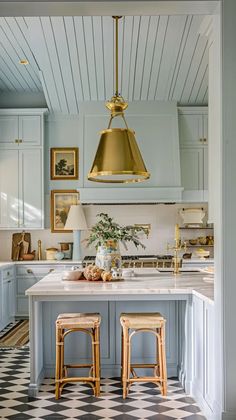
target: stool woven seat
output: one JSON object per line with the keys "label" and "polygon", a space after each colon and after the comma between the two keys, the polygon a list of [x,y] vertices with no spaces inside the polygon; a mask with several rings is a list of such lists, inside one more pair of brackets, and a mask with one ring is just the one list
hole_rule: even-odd
{"label": "stool woven seat", "polygon": [[[160,389],[163,396],[166,396],[167,392],[167,373],[166,366],[165,343],[165,318],[160,313],[156,312],[157,313],[122,313],[120,316],[120,321],[122,328],[122,334],[121,339],[122,343],[121,354],[121,360],[122,368],[121,372],[122,376],[123,392],[123,398],[127,397],[130,386],[135,382],[151,382],[157,384]],[[131,353],[132,337],[138,333],[150,333],[154,335],[156,339],[156,358],[155,363],[147,363],[143,364],[139,363],[135,364],[131,363]],[[139,368],[153,369],[153,376],[138,376],[135,370]]]}
{"label": "stool woven seat", "polygon": [[121,325],[131,329],[144,328],[160,328],[161,324],[164,320],[164,318],[161,314],[157,312],[158,313],[123,313],[120,315],[120,319]]}
{"label": "stool woven seat", "polygon": [[60,314],[57,319],[57,325],[59,325],[64,328],[73,328],[73,326],[79,328],[77,327],[88,328],[93,328],[97,325],[100,325],[101,321],[101,317],[100,314],[94,313],[72,313],[68,314],[64,313],[66,314]]}
{"label": "stool woven seat", "polygon": [[[63,387],[67,382],[84,382],[90,384],[94,391],[95,396],[100,396],[100,341],[99,343],[101,316],[97,313],[64,313],[59,315],[56,321],[56,361],[55,384],[55,397],[56,399],[60,398]],[[84,364],[65,364],[64,359],[64,355],[65,337],[71,333],[84,333],[90,336],[92,347],[92,362]],[[77,377],[73,376],[68,376],[68,369],[72,368],[74,369],[89,368],[89,375]]]}

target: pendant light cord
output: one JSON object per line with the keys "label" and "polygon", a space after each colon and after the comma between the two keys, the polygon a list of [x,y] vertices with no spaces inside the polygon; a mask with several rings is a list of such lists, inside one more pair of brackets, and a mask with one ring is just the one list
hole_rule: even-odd
{"label": "pendant light cord", "polygon": [[118,41],[118,20],[122,17],[120,16],[113,16],[113,17],[115,20],[115,96],[117,97],[119,96],[118,87],[118,81],[119,83],[118,76],[118,46],[119,48]]}

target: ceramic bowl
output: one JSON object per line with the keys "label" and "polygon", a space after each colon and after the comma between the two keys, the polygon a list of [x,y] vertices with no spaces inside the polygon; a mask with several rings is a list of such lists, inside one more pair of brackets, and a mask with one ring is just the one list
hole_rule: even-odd
{"label": "ceramic bowl", "polygon": [[199,237],[198,240],[199,244],[204,245],[208,244],[207,243],[207,238],[205,237]]}
{"label": "ceramic bowl", "polygon": [[196,239],[189,239],[189,244],[192,245],[197,245],[198,240]]}
{"label": "ceramic bowl", "polygon": [[83,270],[65,270],[67,271],[63,271],[63,277],[62,275],[63,280],[74,281],[79,280],[81,277],[83,272],[81,271]]}

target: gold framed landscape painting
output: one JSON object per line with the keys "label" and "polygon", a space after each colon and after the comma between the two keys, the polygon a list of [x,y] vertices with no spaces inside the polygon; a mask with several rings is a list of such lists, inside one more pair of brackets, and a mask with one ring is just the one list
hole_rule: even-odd
{"label": "gold framed landscape painting", "polygon": [[51,154],[51,180],[79,180],[79,172],[78,168],[79,164],[78,159],[78,148],[70,147],[64,148],[51,148],[50,152]]}
{"label": "gold framed landscape painting", "polygon": [[51,232],[58,233],[67,232],[71,232],[71,230],[64,230],[65,225],[71,205],[76,205],[79,201],[79,192],[75,190],[52,190],[51,193]]}

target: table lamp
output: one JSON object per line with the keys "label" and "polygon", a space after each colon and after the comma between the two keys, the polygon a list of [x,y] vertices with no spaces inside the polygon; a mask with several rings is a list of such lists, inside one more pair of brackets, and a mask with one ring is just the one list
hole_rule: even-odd
{"label": "table lamp", "polygon": [[80,261],[82,260],[81,243],[81,230],[88,230],[87,225],[82,205],[78,204],[79,205],[71,205],[66,222],[65,226],[64,227],[65,230],[73,230],[73,254],[72,259],[75,260]]}

